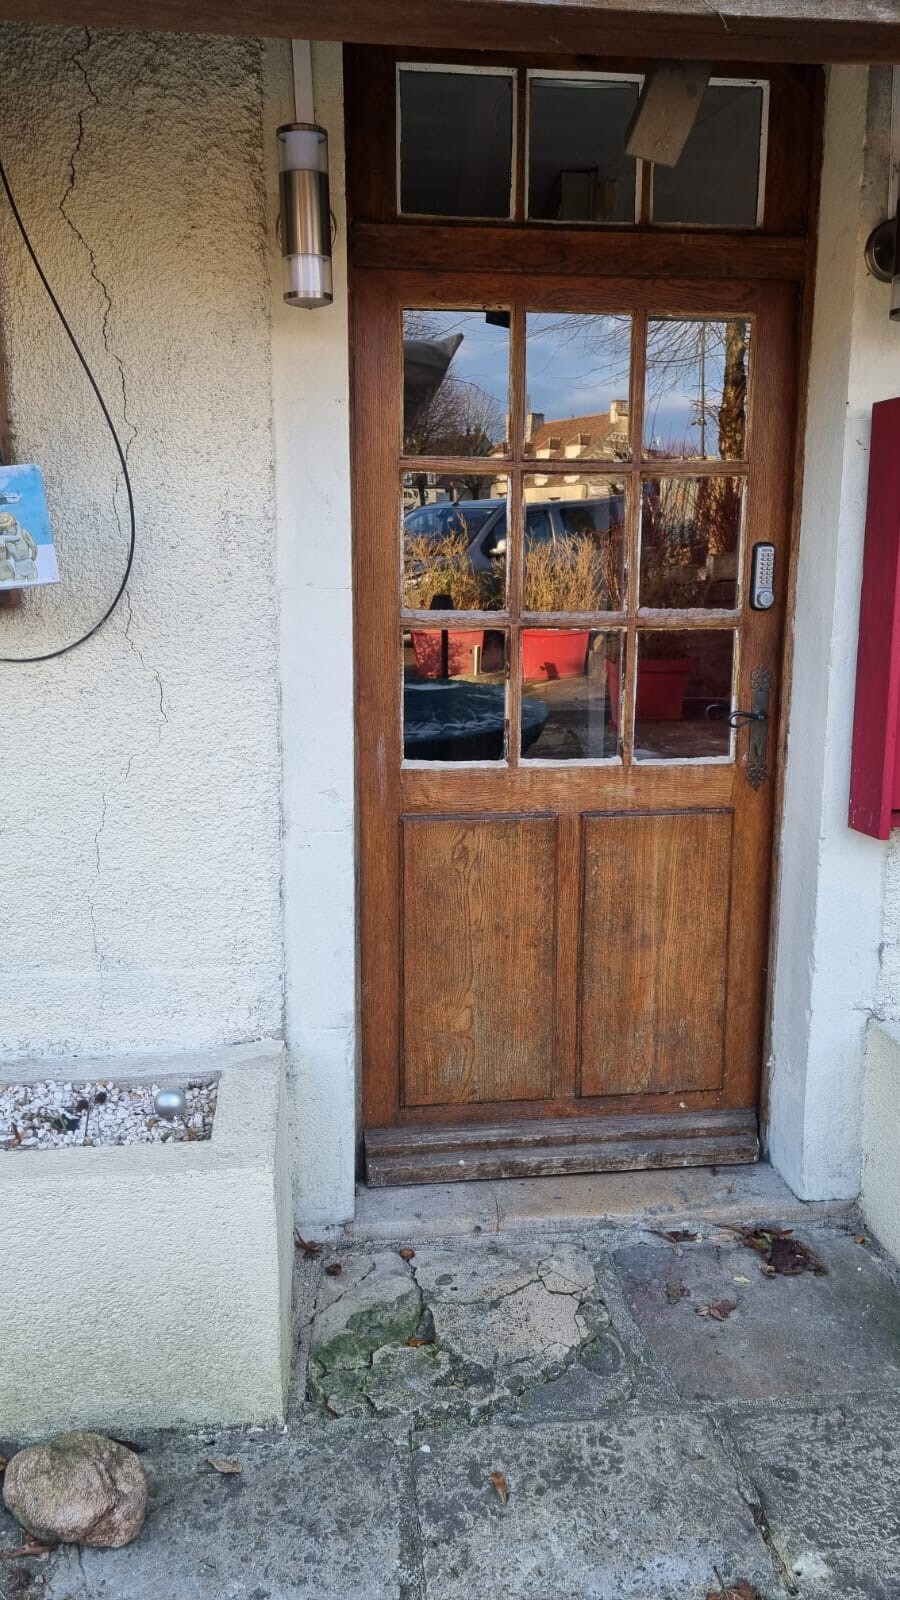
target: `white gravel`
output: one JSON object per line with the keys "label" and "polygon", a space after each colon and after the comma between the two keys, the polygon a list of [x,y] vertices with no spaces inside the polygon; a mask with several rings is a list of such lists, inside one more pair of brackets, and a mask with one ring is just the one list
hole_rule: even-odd
{"label": "white gravel", "polygon": [[184,1120],[164,1121],[154,1112],[154,1099],[160,1084],[119,1083],[111,1079],[86,1082],[50,1081],[26,1084],[0,1085],[0,1152],[68,1147],[145,1144],[210,1139],[217,1098],[217,1082],[186,1082],[187,1111]]}

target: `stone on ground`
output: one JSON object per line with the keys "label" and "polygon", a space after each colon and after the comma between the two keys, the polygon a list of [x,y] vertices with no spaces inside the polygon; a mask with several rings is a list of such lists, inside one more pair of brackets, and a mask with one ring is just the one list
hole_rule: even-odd
{"label": "stone on ground", "polygon": [[25,1530],[43,1542],[62,1542],[108,1548],[124,1547],[139,1535],[146,1515],[148,1492],[144,1471],[136,1454],[121,1444],[94,1433],[80,1431],[60,1436],[45,1444],[26,1447],[13,1456],[5,1471],[2,1496],[8,1509]]}

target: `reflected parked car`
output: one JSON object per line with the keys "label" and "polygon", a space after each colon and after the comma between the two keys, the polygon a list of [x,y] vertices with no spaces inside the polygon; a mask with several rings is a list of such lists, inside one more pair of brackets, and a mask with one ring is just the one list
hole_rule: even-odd
{"label": "reflected parked car", "polygon": [[[404,517],[404,535],[410,539],[433,541],[437,545],[448,539],[463,537],[467,543],[468,562],[473,572],[489,574],[494,570],[494,563],[505,555],[507,542],[507,501],[503,498],[438,503],[409,510]],[[525,546],[562,543],[573,537],[586,534],[604,535],[624,520],[625,504],[623,494],[600,498],[530,502],[525,505]],[[410,563],[405,575],[413,584],[421,571],[422,563]]]}

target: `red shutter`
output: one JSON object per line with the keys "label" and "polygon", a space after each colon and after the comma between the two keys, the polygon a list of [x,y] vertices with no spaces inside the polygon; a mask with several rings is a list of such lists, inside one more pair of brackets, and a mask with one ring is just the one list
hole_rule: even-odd
{"label": "red shutter", "polygon": [[853,829],[886,840],[893,826],[900,826],[900,738],[897,731],[900,714],[900,397],[873,406],[866,529],[860,615],[850,793],[849,822]]}

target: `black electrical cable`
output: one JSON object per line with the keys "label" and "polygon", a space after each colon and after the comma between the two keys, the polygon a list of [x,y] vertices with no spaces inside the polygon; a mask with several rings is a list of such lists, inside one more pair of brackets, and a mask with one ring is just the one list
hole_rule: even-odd
{"label": "black electrical cable", "polygon": [[71,642],[51,651],[27,656],[0,656],[0,664],[12,664],[43,662],[65,655],[86,643],[105,625],[123,597],[132,569],[136,543],[136,519],[133,492],[125,451],[114,423],[97,382],[42,267],[29,236],[12,191],[3,162],[0,157],[0,180],[20,235],[43,286],[92,389],[110,433],[122,468],[128,503],[130,530],[127,558],[123,576],[113,599],[99,620],[83,635]]}

